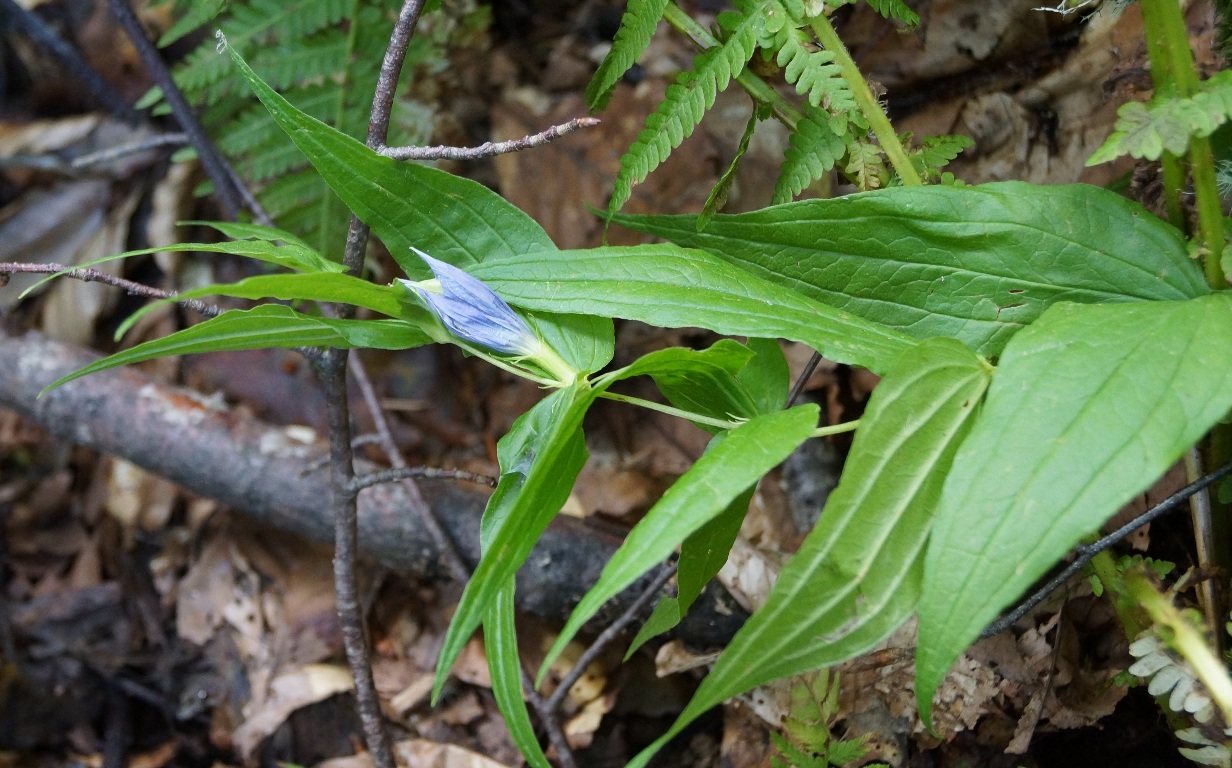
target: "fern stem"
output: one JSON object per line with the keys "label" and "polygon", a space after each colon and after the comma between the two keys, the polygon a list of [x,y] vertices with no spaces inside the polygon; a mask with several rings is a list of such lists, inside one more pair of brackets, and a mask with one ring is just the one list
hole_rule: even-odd
{"label": "fern stem", "polygon": [[[1191,98],[1199,89],[1199,80],[1189,42],[1188,32],[1180,6],[1175,0],[1142,0],[1142,9],[1152,77],[1157,95],[1176,98]],[[1193,137],[1190,142],[1189,161],[1197,208],[1199,237],[1204,249],[1204,272],[1212,288],[1221,289],[1229,287],[1221,266],[1221,259],[1226,242],[1222,212],[1215,175],[1214,161],[1209,139]],[[1165,185],[1170,217],[1174,219],[1173,198],[1177,198],[1176,207],[1179,211],[1179,197],[1184,178],[1178,170],[1170,170],[1165,157]]]}
{"label": "fern stem", "polygon": [[1191,141],[1189,153],[1192,179],[1196,197],[1199,231],[1206,250],[1204,258],[1204,270],[1209,283],[1216,290],[1230,287],[1221,263],[1226,243],[1222,205],[1219,197],[1214,158],[1209,139],[1193,137]]}
{"label": "fern stem", "polygon": [[1168,634],[1163,636],[1168,645],[1178,652],[1191,666],[1219,707],[1225,720],[1232,721],[1232,681],[1226,668],[1191,620],[1181,611],[1141,573],[1131,572],[1125,575],[1126,594],[1135,600],[1150,616],[1157,625],[1168,630]]}
{"label": "fern stem", "polygon": [[1185,184],[1185,169],[1179,157],[1165,151],[1161,157],[1162,178],[1164,186],[1164,195],[1165,209],[1169,223],[1182,232],[1187,231],[1187,224],[1181,201],[1181,194]]}
{"label": "fern stem", "polygon": [[[734,80],[759,104],[770,107],[774,115],[792,131],[803,117],[802,113],[773,88],[746,67]],[[712,34],[681,9],[675,2],[669,2],[665,9],[663,18],[676,30],[690,39],[700,52],[719,46],[719,42]]]}
{"label": "fern stem", "polygon": [[870,127],[904,186],[916,186],[924,183],[909,159],[888,118],[864,77],[831,23],[825,16],[818,16],[810,20],[810,26],[821,45],[835,56],[835,62],[841,66],[843,76]]}

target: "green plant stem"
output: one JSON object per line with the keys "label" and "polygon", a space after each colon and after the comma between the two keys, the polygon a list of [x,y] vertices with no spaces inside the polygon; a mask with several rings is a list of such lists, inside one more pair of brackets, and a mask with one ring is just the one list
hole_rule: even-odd
{"label": "green plant stem", "polygon": [[1157,625],[1167,630],[1162,636],[1166,643],[1176,651],[1192,666],[1195,673],[1220,708],[1226,722],[1232,722],[1232,680],[1226,668],[1191,620],[1181,611],[1141,572],[1133,571],[1124,575],[1123,580],[1127,595],[1139,604]]}
{"label": "green plant stem", "polygon": [[[1190,98],[1199,89],[1199,80],[1182,11],[1176,0],[1142,0],[1141,5],[1144,21],[1152,78],[1157,96],[1168,98]],[[1198,216],[1199,238],[1204,250],[1204,272],[1212,288],[1219,290],[1228,287],[1228,281],[1222,270],[1221,259],[1226,242],[1222,213],[1209,138],[1191,138],[1189,160]],[[1165,156],[1164,163],[1165,194],[1172,223],[1182,228],[1179,199],[1185,179],[1177,161],[1176,167],[1170,167],[1170,159]]]}
{"label": "green plant stem", "polygon": [[824,16],[817,16],[810,20],[810,26],[824,49],[831,52],[842,69],[842,74],[870,127],[904,186],[922,185],[922,180],[911,163],[886,114],[828,18]]}
{"label": "green plant stem", "polygon": [[[703,424],[725,430],[739,427],[748,420],[736,418],[724,420],[706,416],[636,397],[605,391],[598,396],[608,399],[646,408],[658,412],[678,417],[699,424]],[[810,433],[809,438],[818,438],[853,431],[859,427],[859,419],[819,428]]]}
{"label": "green plant stem", "polygon": [[723,420],[705,416],[662,404],[636,397],[604,391],[599,396],[608,399],[642,407],[658,412],[679,417],[695,423],[703,424],[721,429],[732,429],[741,425],[744,420]]}
{"label": "green plant stem", "polygon": [[860,426],[860,419],[855,420],[818,428],[810,434],[810,438],[817,438],[854,431]]}
{"label": "green plant stem", "polygon": [[1229,281],[1222,268],[1222,257],[1226,244],[1222,207],[1218,191],[1214,158],[1209,138],[1191,138],[1190,150],[1191,175],[1195,192],[1199,232],[1206,251],[1204,258],[1204,272],[1212,288],[1219,290],[1229,288]]}
{"label": "green plant stem", "polygon": [[1179,157],[1165,151],[1161,158],[1162,177],[1164,188],[1165,208],[1169,223],[1182,232],[1187,231],[1187,224],[1181,202],[1181,193],[1185,185],[1185,169]]}
{"label": "green plant stem", "polygon": [[[761,78],[746,68],[734,80],[759,104],[769,106],[777,118],[793,131],[803,116],[801,112]],[[719,42],[712,34],[681,9],[673,2],[669,2],[664,13],[664,19],[676,30],[687,37],[701,52],[718,46]]]}

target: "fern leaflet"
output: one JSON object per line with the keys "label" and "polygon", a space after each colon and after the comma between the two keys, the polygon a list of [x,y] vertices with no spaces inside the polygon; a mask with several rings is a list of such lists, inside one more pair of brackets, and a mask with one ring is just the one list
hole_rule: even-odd
{"label": "fern leaflet", "polygon": [[783,69],[787,82],[795,85],[797,93],[806,96],[813,107],[824,106],[833,112],[850,113],[858,112],[858,108],[850,89],[843,77],[841,67],[834,63],[834,53],[819,49],[808,34],[799,28],[805,24],[797,10],[782,0],[772,0],[757,44],[764,49],[777,51],[776,62]]}
{"label": "fern leaflet", "polygon": [[919,25],[919,16],[901,0],[868,0],[869,5],[884,17],[897,19],[912,27]]}
{"label": "fern leaflet", "polygon": [[739,19],[730,26],[731,36],[719,46],[702,53],[694,59],[692,69],[681,74],[676,82],[668,87],[664,100],[647,119],[646,125],[621,161],[609,207],[612,212],[619,211],[631,194],[632,186],[639,183],[691,134],[704,114],[714,103],[718,90],[725,88],[732,78],[738,76],[752,57],[757,41],[757,30],[762,25],[762,3],[754,7],[748,12],[727,17]]}
{"label": "fern leaflet", "polygon": [[[922,178],[932,180],[939,178],[944,167],[966,149],[974,145],[973,139],[964,135],[939,135],[924,138],[919,147],[909,151],[909,156],[913,165]],[[904,144],[910,144],[905,139]]]}
{"label": "fern leaflet", "polygon": [[1148,103],[1128,102],[1119,109],[1115,131],[1087,162],[1088,166],[1112,160],[1123,155],[1156,161],[1165,151],[1175,155],[1182,155],[1187,151],[1190,137],[1206,138],[1232,116],[1232,70],[1224,70],[1200,84],[1198,93],[1186,100],[1158,95]]}
{"label": "fern leaflet", "polygon": [[668,0],[630,0],[623,16],[611,48],[585,90],[585,98],[592,112],[604,110],[610,100],[612,92],[619,81],[634,64],[649,44],[657,26],[664,13]]}
{"label": "fern leaflet", "polygon": [[787,203],[813,182],[832,169],[846,151],[846,142],[832,127],[833,117],[820,110],[807,105],[803,110],[804,118],[800,120],[790,138],[784,161],[780,167],[772,204]]}

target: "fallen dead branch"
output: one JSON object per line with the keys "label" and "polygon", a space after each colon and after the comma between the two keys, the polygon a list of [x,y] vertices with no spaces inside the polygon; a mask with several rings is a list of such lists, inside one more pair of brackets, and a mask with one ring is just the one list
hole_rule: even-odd
{"label": "fallen dead branch", "polygon": [[[38,335],[11,336],[0,330],[0,405],[35,421],[58,438],[130,461],[269,526],[324,543],[333,541],[333,521],[326,503],[329,493],[327,472],[302,472],[327,451],[324,440],[297,440],[296,433],[242,416],[223,404],[189,390],[159,383],[129,368],[107,371],[80,379],[37,398],[39,391],[57,378],[98,358],[94,353]],[[621,541],[619,536],[582,521],[560,517],[551,526],[518,576],[518,608],[551,620],[563,620],[580,597],[597,579],[602,567]],[[361,555],[403,575],[438,580],[449,579],[449,572],[434,544],[410,513],[401,485],[391,484],[367,488],[359,496],[359,539]],[[487,494],[450,482],[424,482],[422,490],[471,568],[478,560],[478,526]],[[711,585],[675,634],[698,648],[725,644],[747,616],[718,585]],[[625,610],[650,581],[644,578],[618,597],[594,620],[597,628]]]}

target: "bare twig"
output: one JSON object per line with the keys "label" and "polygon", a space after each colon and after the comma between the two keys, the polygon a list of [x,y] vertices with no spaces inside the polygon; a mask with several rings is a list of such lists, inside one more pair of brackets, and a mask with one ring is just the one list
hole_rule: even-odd
{"label": "bare twig", "polygon": [[623,630],[640,615],[643,608],[666,584],[676,572],[678,566],[674,563],[669,563],[663,567],[661,571],[638,597],[624,612],[601,633],[580,657],[573,668],[562,680],[548,701],[549,710],[553,712],[557,711],[567,695],[569,690],[581,677],[587,668],[599,655],[606,646],[616,639]]}
{"label": "bare twig", "polygon": [[489,476],[463,470],[428,467],[402,467],[355,477],[352,485],[358,490],[384,483],[401,481],[411,478],[416,478],[450,480],[458,480],[485,486],[491,488],[495,488],[497,484],[497,479]]}
{"label": "bare twig", "polygon": [[208,317],[219,316],[223,310],[195,299],[176,299],[176,293],[155,288],[131,281],[90,268],[75,268],[55,263],[46,263],[38,264],[11,262],[6,263],[0,262],[0,276],[7,276],[20,273],[33,274],[63,274],[63,276],[87,282],[97,282],[115,286],[133,295],[156,299],[173,299],[178,304]]}
{"label": "bare twig", "polygon": [[[375,429],[374,440],[382,449],[394,469],[406,469],[408,465],[397,446],[385,414],[361,358],[356,354],[352,354],[348,360],[352,376],[365,402]],[[433,514],[431,507],[424,499],[417,485],[411,477],[405,477],[403,483],[403,488],[409,499],[414,513],[423,521],[429,532],[437,540],[443,551],[453,548]]]}
{"label": "bare twig", "polygon": [[1012,611],[987,626],[980,635],[981,639],[1000,633],[1013,625],[1052,593],[1061,587],[1100,553],[1121,541],[1148,523],[1182,505],[1192,496],[1232,473],[1232,462],[1187,485],[1142,515],[1108,535],[1090,544],[1082,544],[1073,549],[1079,555],[1073,562],[1031,595]]}
{"label": "bare twig", "polygon": [[805,386],[820,362],[822,356],[817,352],[813,352],[802,372],[790,391],[784,407],[788,408],[792,407],[803,391]]}
{"label": "bare twig", "polygon": [[36,14],[24,8],[13,0],[0,0],[0,16],[9,18],[14,26],[58,59],[73,77],[83,82],[101,106],[116,116],[131,124],[138,123],[140,116],[114,88],[88,63],[74,47],[64,40]]}
{"label": "bare twig", "polygon": [[126,0],[107,0],[110,9],[133,44],[150,75],[161,89],[164,97],[181,127],[188,136],[200,159],[203,167],[212,182],[226,216],[235,220],[243,206],[243,200],[237,189],[232,176],[227,172],[228,164],[204,130],[173,78],[154,43],[149,40],[136,15]]}
{"label": "bare twig", "polygon": [[356,574],[358,531],[356,502],[358,491],[350,487],[354,473],[346,390],[346,350],[330,348],[324,351],[318,367],[323,382],[330,442],[330,482],[335,530],[334,572],[337,610],[347,658],[355,683],[357,706],[368,749],[376,768],[395,768],[392,751],[385,728],[378,695],[375,687]]}
{"label": "bare twig", "polygon": [[383,147],[379,149],[380,154],[398,160],[474,160],[519,151],[544,145],[555,139],[573,132],[581,128],[597,126],[602,121],[592,117],[574,118],[566,123],[553,126],[537,134],[503,142],[488,142],[471,148],[442,146],[430,147]]}
{"label": "bare twig", "polygon": [[[355,478],[347,388],[348,351],[327,350],[316,367],[326,392],[331,463],[331,482],[336,542],[334,565],[338,615],[342,626],[348,663],[355,681],[358,707],[368,749],[376,768],[395,768],[393,754],[385,728],[372,675],[369,649],[358,599],[356,545],[358,490],[351,486]],[[369,122],[368,146],[374,149],[385,142],[395,89],[408,46],[423,6],[423,0],[406,0],[399,14],[380,71]],[[352,216],[344,248],[343,261],[348,273],[357,277],[362,274],[369,229],[356,216]],[[356,308],[343,304],[336,309],[341,318],[353,318]],[[379,423],[384,416],[376,409],[373,416]]]}
{"label": "bare twig", "polygon": [[94,166],[106,164],[125,157],[152,149],[167,146],[178,146],[188,143],[188,135],[182,132],[177,133],[165,133],[152,136],[127,144],[108,148],[80,156],[72,160],[70,167],[75,170],[83,170]]}

